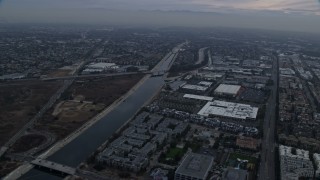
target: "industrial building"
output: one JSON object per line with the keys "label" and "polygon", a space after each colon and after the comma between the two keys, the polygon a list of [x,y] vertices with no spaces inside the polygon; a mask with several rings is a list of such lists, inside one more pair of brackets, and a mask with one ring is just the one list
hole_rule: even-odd
{"label": "industrial building", "polygon": [[198,85],[206,87],[212,87],[210,86],[214,83],[206,81],[202,81],[198,83]]}
{"label": "industrial building", "polygon": [[106,63],[100,62],[102,63],[92,63],[87,66],[89,69],[108,69],[115,68],[118,66],[114,63]]}
{"label": "industrial building", "polygon": [[216,100],[212,102],[208,102],[198,113],[200,115],[207,117],[216,117],[232,119],[237,120],[255,120],[257,116],[259,108],[250,106],[251,105],[222,101]]}
{"label": "industrial building", "polygon": [[85,74],[101,72],[111,70],[115,70],[119,69],[119,65],[118,67],[115,63],[107,63],[101,62],[99,63],[91,63],[85,67],[87,68],[81,73]]}
{"label": "industrial building", "polygon": [[186,84],[184,85],[180,88],[187,90],[195,91],[204,92],[209,88],[205,86],[196,85]]}
{"label": "industrial building", "polygon": [[182,162],[175,172],[175,176],[174,179],[177,180],[205,180],[207,177],[209,172],[213,165],[214,161],[214,157],[206,155],[199,154],[193,153],[188,153],[184,158]]}
{"label": "industrial building", "polygon": [[214,93],[215,95],[226,96],[236,97],[238,94],[241,88],[241,86],[237,85],[220,84],[215,90]]}
{"label": "industrial building", "polygon": [[186,98],[200,100],[208,101],[212,101],[213,99],[213,97],[206,96],[196,95],[190,94],[186,94],[182,97]]}

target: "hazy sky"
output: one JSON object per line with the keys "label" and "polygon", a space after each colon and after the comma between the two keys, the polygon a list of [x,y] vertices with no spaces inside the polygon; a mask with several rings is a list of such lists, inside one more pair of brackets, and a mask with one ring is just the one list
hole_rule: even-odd
{"label": "hazy sky", "polygon": [[[320,5],[319,0],[0,0],[0,20],[11,22],[52,22],[101,23],[115,23],[118,21],[121,23],[131,22],[132,23],[136,22],[142,24],[147,24],[152,22],[152,24],[173,25],[177,22],[177,25],[194,25],[201,26],[200,19],[210,21],[211,16],[213,23],[203,22],[202,25],[215,24],[218,26],[246,26],[258,28],[281,29],[286,29],[304,31],[320,32]],[[184,10],[198,12],[215,12],[213,13],[190,13],[182,12],[178,14],[170,12],[166,14],[158,12],[154,13],[144,12],[153,10],[172,11],[180,11]],[[186,17],[190,20],[188,24]],[[195,20],[195,22],[190,21]]]}

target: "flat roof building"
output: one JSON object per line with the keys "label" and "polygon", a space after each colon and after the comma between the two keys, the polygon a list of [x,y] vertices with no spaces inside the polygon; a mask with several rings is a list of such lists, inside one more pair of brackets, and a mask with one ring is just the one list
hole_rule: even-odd
{"label": "flat roof building", "polygon": [[100,62],[102,63],[92,63],[88,65],[88,69],[106,69],[111,68],[115,68],[118,66],[114,63],[106,63]]}
{"label": "flat roof building", "polygon": [[205,180],[207,177],[209,172],[213,165],[214,159],[214,157],[206,155],[199,154],[193,153],[188,153],[184,158],[182,162],[175,172],[175,180],[187,180],[191,179],[196,180]]}
{"label": "flat roof building", "polygon": [[234,96],[238,95],[238,93],[241,88],[241,87],[242,86],[236,85],[221,84],[215,89],[214,94],[219,95],[231,96],[236,97]]}
{"label": "flat roof building", "polygon": [[214,83],[206,81],[202,81],[198,83],[198,85],[206,87],[209,87]]}
{"label": "flat roof building", "polygon": [[216,100],[212,102],[208,102],[198,113],[200,115],[208,117],[210,116],[217,117],[234,119],[241,120],[255,120],[257,116],[259,108],[250,106],[251,105],[230,102],[220,101]]}
{"label": "flat roof building", "polygon": [[314,172],[313,165],[309,157],[309,151],[298,149],[292,147],[280,145],[279,147],[280,165],[281,178],[282,180],[286,179],[291,180],[297,180],[301,177],[304,177],[309,178],[313,177]]}
{"label": "flat roof building", "polygon": [[204,92],[205,91],[209,88],[208,87],[197,85],[186,84],[181,87],[184,89],[186,89],[191,90]]}
{"label": "flat roof building", "polygon": [[248,178],[248,172],[245,170],[240,169],[228,168],[223,174],[222,180],[247,180]]}
{"label": "flat roof building", "polygon": [[87,68],[83,70],[82,74],[87,74],[101,72],[108,70],[114,70],[119,69],[119,65],[118,67],[115,63],[105,63],[102,62],[98,63],[91,63],[85,67]]}
{"label": "flat roof building", "polygon": [[316,167],[316,178],[320,178],[320,154],[315,153],[314,155],[313,153],[313,157]]}
{"label": "flat roof building", "polygon": [[213,99],[213,97],[206,96],[196,95],[190,94],[186,94],[182,97],[186,98],[200,100],[208,101],[212,101]]}

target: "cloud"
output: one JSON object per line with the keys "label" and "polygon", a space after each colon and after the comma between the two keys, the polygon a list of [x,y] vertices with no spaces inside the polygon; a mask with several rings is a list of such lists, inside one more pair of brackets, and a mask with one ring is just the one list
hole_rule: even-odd
{"label": "cloud", "polygon": [[[284,13],[320,14],[320,7],[319,0],[244,0],[53,0],[11,0],[2,5],[14,8],[53,8],[99,8],[123,10],[184,10],[206,12],[216,12],[235,13],[239,12],[242,13],[246,11],[276,11]],[[4,0],[0,0],[1,3]]]}
{"label": "cloud", "polygon": [[135,26],[139,25],[156,26],[177,26],[200,27],[215,27],[219,26],[228,27],[254,28],[284,30],[291,30],[305,32],[320,32],[320,17],[313,15],[319,12],[319,6],[312,3],[301,3],[301,0],[290,0],[291,3],[280,0],[176,0],[77,0],[56,0],[52,1],[46,0],[6,0],[0,7],[0,17],[5,18],[9,22],[38,23],[36,22],[53,23],[69,23],[92,24],[130,25]]}

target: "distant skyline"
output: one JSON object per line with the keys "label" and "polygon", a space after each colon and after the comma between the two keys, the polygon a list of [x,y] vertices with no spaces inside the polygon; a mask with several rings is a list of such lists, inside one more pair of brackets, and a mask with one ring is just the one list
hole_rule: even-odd
{"label": "distant skyline", "polygon": [[[137,20],[137,24],[168,25],[172,26],[176,24],[172,20],[177,19],[177,25],[192,26],[215,26],[223,26],[257,28],[301,31],[320,32],[320,5],[319,0],[221,0],[53,0],[0,0],[0,21],[13,22],[40,22],[57,23],[61,22],[90,23],[116,23],[125,24],[128,22],[133,23]],[[212,16],[212,23],[190,22],[181,23],[182,15],[186,17],[193,15],[193,20],[197,21],[201,18],[199,13],[206,12],[205,18],[208,22]],[[183,13],[179,15],[172,13],[162,14],[158,11],[189,11],[194,12],[187,14]],[[172,19],[167,19],[169,15],[173,15]],[[150,14],[151,12],[157,10],[157,13]],[[220,16],[225,16],[225,20]],[[167,20],[168,23],[162,22]]]}

